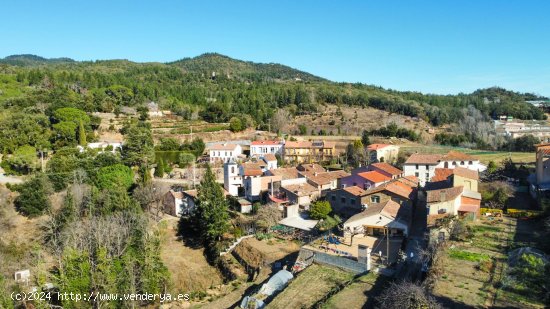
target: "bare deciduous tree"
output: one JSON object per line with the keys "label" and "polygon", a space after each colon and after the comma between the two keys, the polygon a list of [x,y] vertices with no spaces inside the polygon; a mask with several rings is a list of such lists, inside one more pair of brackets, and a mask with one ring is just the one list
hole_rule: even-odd
{"label": "bare deciduous tree", "polygon": [[278,109],[272,117],[271,122],[271,130],[275,132],[282,132],[286,125],[290,123],[291,117],[291,113],[284,109]]}
{"label": "bare deciduous tree", "polygon": [[379,308],[390,309],[408,309],[417,308],[438,309],[443,307],[436,301],[434,297],[427,292],[424,288],[411,282],[403,281],[404,282],[392,283],[377,299],[379,303]]}
{"label": "bare deciduous tree", "polygon": [[272,226],[276,225],[281,218],[281,213],[278,209],[276,205],[268,204],[260,207],[256,216],[256,221],[258,226],[267,230],[268,232]]}

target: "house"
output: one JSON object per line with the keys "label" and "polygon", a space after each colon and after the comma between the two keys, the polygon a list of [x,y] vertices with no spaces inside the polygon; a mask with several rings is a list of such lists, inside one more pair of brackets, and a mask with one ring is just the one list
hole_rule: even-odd
{"label": "house", "polygon": [[341,187],[354,186],[358,186],[364,189],[368,189],[373,188],[391,180],[390,177],[377,171],[365,171],[367,172],[362,172],[355,174],[350,175],[341,179]]}
{"label": "house", "polygon": [[362,203],[362,196],[366,191],[357,186],[348,186],[343,188],[330,191],[326,194],[326,198],[329,202],[334,212],[344,216],[345,217],[349,217],[363,210],[364,206]]}
{"label": "house", "polygon": [[345,177],[351,175],[343,170],[336,170],[338,171],[323,172],[319,172],[307,171],[299,172],[300,175],[306,178],[308,183],[315,187],[320,191],[323,197],[328,191],[333,190],[339,187],[339,180]]}
{"label": "house", "polygon": [[536,146],[536,167],[534,177],[530,177],[531,186],[530,187],[531,192],[535,197],[538,192],[550,190],[550,144],[540,144]]}
{"label": "house", "polygon": [[241,198],[236,201],[238,202],[240,209],[238,210],[242,213],[251,213],[252,211],[252,203],[248,200]]}
{"label": "house", "polygon": [[370,162],[396,162],[398,157],[399,151],[399,146],[387,144],[372,144],[367,146],[367,150]]}
{"label": "house", "polygon": [[163,203],[164,213],[174,216],[188,215],[194,210],[195,206],[195,200],[197,196],[197,190],[179,191],[170,190],[164,195],[163,199]]}
{"label": "house", "polygon": [[430,190],[440,189],[454,187],[462,186],[466,189],[472,191],[478,192],[478,185],[479,175],[477,171],[472,170],[465,168],[457,167],[453,169],[443,168],[436,168],[434,172],[434,176],[430,180],[430,182],[426,184],[425,189]]}
{"label": "house", "polygon": [[314,201],[320,196],[320,191],[315,187],[306,182],[301,183],[288,185],[284,185],[280,187],[281,192],[288,200],[292,204],[297,204],[308,211],[310,205]]}
{"label": "house", "polygon": [[223,144],[217,144],[211,145],[208,149],[209,153],[210,163],[215,163],[219,162],[224,163],[232,161],[236,161],[241,157],[242,153],[242,149],[241,145],[237,144],[231,144],[225,143]]}
{"label": "house", "polygon": [[481,200],[481,196],[478,192],[470,191],[461,186],[456,187],[434,190],[427,191],[427,200],[428,216],[445,214],[462,216],[467,215],[471,215],[475,218],[479,213]]}
{"label": "house", "polygon": [[306,164],[302,163],[296,167],[297,170],[301,172],[317,172],[317,173],[326,171],[327,170],[320,165],[316,163],[310,163]]}
{"label": "house", "polygon": [[241,175],[240,170],[237,163],[231,161],[224,164],[224,189],[232,196],[239,196],[239,189],[243,187],[243,178]]}
{"label": "house", "polygon": [[262,185],[261,177],[263,173],[261,164],[249,162],[242,164],[240,168],[240,173],[242,177],[243,181],[244,193],[246,198],[251,201],[259,201],[260,197]]}
{"label": "house", "polygon": [[250,145],[250,156],[255,157],[255,156],[259,157],[263,156],[267,154],[283,156],[284,143],[283,141],[269,140],[263,140],[261,141],[252,141]]}
{"label": "house", "polygon": [[281,180],[286,180],[299,178],[301,177],[298,170],[296,168],[292,167],[287,167],[289,168],[285,168],[271,169],[265,173],[267,175],[275,176],[279,176],[283,179]]}
{"label": "house", "polygon": [[303,163],[318,162],[324,162],[329,161],[336,157],[336,151],[335,142],[321,141],[286,141],[284,147],[284,160],[287,162]]}
{"label": "house", "polygon": [[392,200],[387,200],[387,201],[370,205],[363,211],[354,215],[344,222],[344,232],[349,232],[353,235],[360,234],[371,236],[387,235],[389,231],[390,236],[407,236],[409,231],[411,216],[412,218],[412,209],[409,207],[400,205]]}
{"label": "house", "polygon": [[457,167],[461,167],[475,171],[481,172],[486,170],[486,165],[481,164],[479,160],[469,155],[456,151],[449,151],[446,155],[436,154],[412,154],[404,164],[404,175],[418,177],[422,186],[424,186],[435,174],[435,169],[440,168],[453,169]]}
{"label": "house", "polygon": [[374,188],[366,191],[362,196],[362,200],[363,204],[369,205],[375,203],[379,203],[384,202],[388,200],[392,200],[397,203],[401,205],[405,204],[411,207],[413,202],[416,198],[416,188],[411,186],[404,182],[399,180],[393,180],[384,184]]}
{"label": "house", "polygon": [[403,171],[389,164],[384,162],[379,162],[381,163],[373,163],[371,164],[367,167],[368,171],[376,171],[392,179],[396,179],[404,176],[404,175]]}
{"label": "house", "polygon": [[278,167],[278,162],[276,156],[273,154],[266,154],[261,156],[261,159],[267,164],[266,169],[264,172],[268,170],[275,169],[279,168]]}
{"label": "house", "polygon": [[164,213],[168,214],[172,216],[180,216],[183,212],[184,203],[183,202],[183,193],[172,190],[169,190],[165,195],[163,199]]}

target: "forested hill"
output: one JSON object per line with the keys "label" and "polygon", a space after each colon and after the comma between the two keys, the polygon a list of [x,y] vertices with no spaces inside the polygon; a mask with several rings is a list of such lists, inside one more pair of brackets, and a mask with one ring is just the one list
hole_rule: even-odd
{"label": "forested hill", "polygon": [[138,63],[126,60],[77,61],[67,58],[48,59],[31,55],[10,56],[0,60],[0,105],[6,113],[21,112],[34,113],[38,102],[48,117],[57,109],[64,107],[73,107],[89,112],[97,111],[106,112],[118,111],[123,106],[141,106],[150,101],[158,102],[162,108],[170,109],[187,119],[198,115],[209,122],[226,122],[235,117],[239,118],[249,126],[268,124],[275,110],[284,108],[292,115],[315,112],[321,104],[340,104],[354,106],[371,107],[408,116],[422,118],[436,125],[458,122],[463,118],[463,110],[472,105],[488,118],[500,115],[509,115],[521,119],[542,119],[546,116],[537,108],[524,101],[539,98],[531,94],[522,94],[498,88],[483,89],[470,94],[438,95],[396,91],[358,83],[337,83],[279,64],[264,64],[242,61],[218,54],[210,53],[193,58],[188,58],[168,63]]}
{"label": "forested hill", "polygon": [[214,71],[218,75],[222,75],[229,78],[234,77],[239,77],[257,81],[269,78],[277,80],[290,80],[295,79],[306,81],[324,81],[324,79],[313,75],[284,65],[273,63],[264,64],[238,60],[216,53],[207,53],[197,57],[191,58],[185,58],[168,64],[180,67],[189,72],[198,73],[202,73],[210,77]]}

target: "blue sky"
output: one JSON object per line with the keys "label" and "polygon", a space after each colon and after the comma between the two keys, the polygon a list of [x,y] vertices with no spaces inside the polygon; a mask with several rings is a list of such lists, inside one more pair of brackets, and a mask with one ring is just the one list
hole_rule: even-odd
{"label": "blue sky", "polygon": [[536,0],[388,1],[295,1],[290,0],[264,1],[124,1],[120,0],[104,1],[30,1],[0,0],[0,58],[12,54],[30,53],[48,57],[69,57],[79,60],[123,58],[135,61],[171,61],[208,52],[218,52],[235,58],[259,62],[275,62],[288,65],[336,81],[362,82],[394,89],[446,94],[472,91],[478,88],[498,85],[514,90],[550,95],[550,1]]}

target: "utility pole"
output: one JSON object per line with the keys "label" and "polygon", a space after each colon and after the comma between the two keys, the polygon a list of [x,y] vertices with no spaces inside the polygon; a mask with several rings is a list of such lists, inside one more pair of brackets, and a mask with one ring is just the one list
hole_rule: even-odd
{"label": "utility pole", "polygon": [[387,250],[386,254],[387,258],[387,261],[386,261],[388,265],[390,264],[389,257],[389,229],[388,227],[384,228],[386,229],[386,233],[387,245]]}

